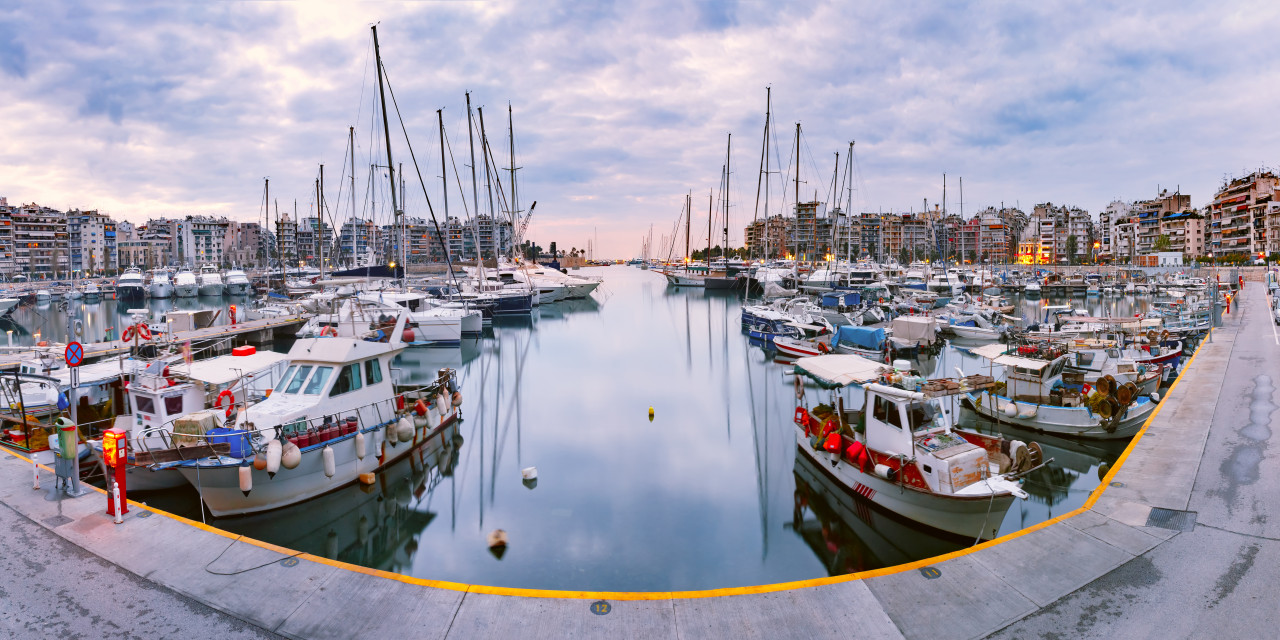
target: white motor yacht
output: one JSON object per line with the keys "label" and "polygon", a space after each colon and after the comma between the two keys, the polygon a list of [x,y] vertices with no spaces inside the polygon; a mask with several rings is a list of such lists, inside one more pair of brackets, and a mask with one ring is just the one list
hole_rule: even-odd
{"label": "white motor yacht", "polygon": [[100,298],[100,290],[97,283],[90,281],[85,284],[83,288],[83,299],[87,302],[98,302]]}
{"label": "white motor yacht", "polygon": [[[435,333],[433,325],[452,323],[446,318],[456,317],[460,324],[460,337],[479,337],[483,329],[483,320],[482,313],[479,309],[462,306],[446,306],[435,304],[428,295],[417,292],[402,292],[382,291],[362,293],[358,296],[361,300],[399,305],[410,310],[410,326],[419,330],[414,336],[415,340],[405,340],[412,346],[431,340],[430,336]],[[432,342],[432,344],[449,344],[446,342]],[[452,333],[448,329],[445,338]]]}
{"label": "white motor yacht", "polygon": [[198,292],[201,297],[221,297],[225,291],[225,287],[221,275],[215,266],[211,265],[205,265],[201,270],[199,278],[199,285]]}
{"label": "white motor yacht", "polygon": [[199,290],[199,285],[195,274],[189,269],[185,268],[178,272],[173,281],[173,285],[174,291],[177,297],[184,298],[197,297]]}
{"label": "white motor yacht", "polygon": [[152,273],[152,278],[149,287],[150,297],[155,298],[164,299],[172,296],[174,292],[174,286],[168,269],[162,268],[157,268]]}
{"label": "white motor yacht", "polygon": [[226,275],[226,291],[228,295],[237,296],[248,295],[251,291],[251,284],[243,269],[230,269]]}

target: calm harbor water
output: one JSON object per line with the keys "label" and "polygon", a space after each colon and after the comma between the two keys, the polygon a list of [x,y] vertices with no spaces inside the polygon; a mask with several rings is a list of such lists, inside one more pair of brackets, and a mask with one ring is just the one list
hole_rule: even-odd
{"label": "calm harbor water", "polygon": [[[294,507],[255,516],[210,520],[214,526],[314,554],[417,577],[497,586],[589,590],[684,590],[762,584],[854,572],[923,558],[965,546],[965,541],[940,538],[843,492],[797,453],[791,417],[796,403],[788,366],[748,340],[738,325],[740,301],[733,293],[670,289],[659,274],[621,266],[583,270],[606,278],[592,298],[543,306],[527,322],[497,323],[491,336],[464,343],[460,349],[412,349],[398,358],[402,379],[429,380],[441,366],[455,367],[461,375],[465,420],[380,476],[373,487],[352,486]],[[1042,444],[1055,465],[1032,474],[1025,485],[1032,498],[1013,505],[999,530],[1002,535],[1077,508],[1098,484],[1098,464],[1114,462],[1126,443],[1081,443],[1023,433]],[[917,364],[926,375],[987,370],[987,365],[950,346]],[[194,519],[202,518],[194,489],[137,497]],[[1130,315],[1145,308],[1143,300],[1075,298],[1097,315]],[[57,340],[58,314],[25,307],[14,314],[14,320]],[[85,327],[121,326],[115,302],[83,307],[70,310],[94,317]],[[485,536],[496,528],[507,531],[510,546],[500,558],[490,553]],[[1041,315],[1041,301],[1023,301],[1015,314]],[[522,483],[521,468],[537,466],[537,484]],[[809,386],[810,405],[829,397]]]}

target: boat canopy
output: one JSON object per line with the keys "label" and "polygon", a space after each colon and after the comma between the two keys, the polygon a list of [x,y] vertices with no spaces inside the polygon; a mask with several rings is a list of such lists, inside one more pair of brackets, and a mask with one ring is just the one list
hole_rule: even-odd
{"label": "boat canopy", "polygon": [[171,372],[212,385],[221,385],[235,381],[249,374],[267,369],[281,361],[289,359],[289,355],[268,351],[258,351],[252,354],[241,356],[225,356],[193,362],[189,365],[180,364],[171,366]]}
{"label": "boat canopy", "polygon": [[847,344],[865,349],[878,350],[883,348],[885,343],[885,332],[883,328],[871,328],[859,326],[839,326],[833,337],[833,344]]}
{"label": "boat canopy", "polygon": [[937,326],[934,318],[926,316],[907,316],[895,318],[892,322],[893,336],[915,344],[921,344],[932,345],[937,339]]}
{"label": "boat canopy", "polygon": [[1007,353],[1008,346],[996,343],[975,348],[969,351],[977,356],[991,360],[996,364],[1007,366],[1017,367],[1028,370],[1038,372],[1051,363],[1045,360],[1027,358]]}
{"label": "boat canopy", "polygon": [[886,367],[882,364],[854,354],[832,354],[819,356],[802,358],[797,360],[794,366],[795,374],[808,376],[824,388],[837,388],[851,385],[861,385],[877,380]]}

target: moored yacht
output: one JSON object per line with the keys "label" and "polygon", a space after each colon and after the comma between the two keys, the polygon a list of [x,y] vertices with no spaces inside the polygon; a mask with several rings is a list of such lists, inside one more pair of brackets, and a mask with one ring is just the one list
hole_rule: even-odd
{"label": "moored yacht", "polygon": [[199,283],[198,292],[200,296],[217,297],[221,297],[224,293],[225,287],[220,274],[215,266],[211,265],[205,265],[201,270],[199,278]]}
{"label": "moored yacht", "polygon": [[119,300],[141,300],[145,299],[147,290],[140,270],[131,267],[125,270],[118,278],[116,284],[116,295]]}
{"label": "moored yacht", "polygon": [[173,296],[173,283],[168,269],[164,268],[158,268],[153,271],[149,290],[151,298],[165,299]]}
{"label": "moored yacht", "polygon": [[229,270],[226,275],[226,281],[225,285],[227,294],[233,296],[248,295],[251,291],[251,284],[243,270],[238,268]]}
{"label": "moored yacht", "polygon": [[177,297],[184,298],[197,297],[199,290],[199,285],[195,274],[189,268],[184,268],[176,274],[173,283],[174,291]]}

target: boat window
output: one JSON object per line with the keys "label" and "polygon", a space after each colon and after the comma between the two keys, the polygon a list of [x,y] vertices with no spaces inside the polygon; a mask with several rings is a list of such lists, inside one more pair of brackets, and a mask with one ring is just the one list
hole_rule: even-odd
{"label": "boat window", "polygon": [[332,367],[319,367],[308,383],[303,393],[307,395],[317,395],[322,392],[329,376],[332,371]]}
{"label": "boat window", "polygon": [[298,392],[313,368],[310,364],[305,366],[300,366],[297,372],[289,382],[284,393],[294,394]]}
{"label": "boat window", "polygon": [[360,389],[362,386],[358,362],[345,366],[341,368],[332,390],[329,395],[334,396]]}
{"label": "boat window", "polygon": [[382,374],[380,360],[375,358],[365,362],[365,376],[367,383],[371,385],[379,383],[382,381]]}
{"label": "boat window", "polygon": [[1048,377],[1058,376],[1062,371],[1065,365],[1066,359],[1059,359],[1050,366],[1050,371]]}
{"label": "boat window", "polygon": [[876,395],[873,410],[873,417],[880,421],[899,428],[902,426],[900,412],[897,405],[879,396]]}
{"label": "boat window", "polygon": [[135,404],[137,411],[141,413],[154,414],[156,413],[155,406],[153,398],[146,396],[138,395],[136,398]]}
{"label": "boat window", "polygon": [[275,389],[275,392],[283,392],[287,382],[295,371],[296,366],[290,365],[286,370],[282,376],[279,383]]}
{"label": "boat window", "polygon": [[934,422],[937,416],[938,411],[936,406],[927,402],[914,402],[907,406],[907,415],[912,432],[926,430],[936,426]]}
{"label": "boat window", "polygon": [[165,411],[167,415],[172,415],[181,414],[183,411],[183,395],[179,394],[168,396],[164,396]]}
{"label": "boat window", "polygon": [[1091,352],[1077,352],[1077,366],[1088,366],[1092,364],[1095,355]]}

